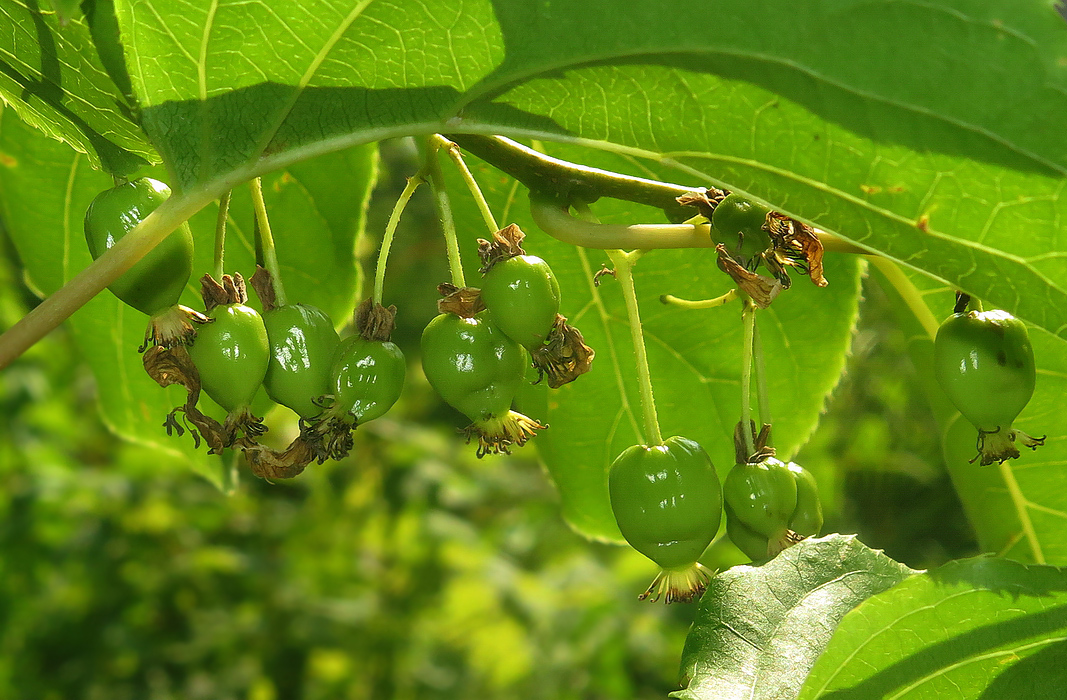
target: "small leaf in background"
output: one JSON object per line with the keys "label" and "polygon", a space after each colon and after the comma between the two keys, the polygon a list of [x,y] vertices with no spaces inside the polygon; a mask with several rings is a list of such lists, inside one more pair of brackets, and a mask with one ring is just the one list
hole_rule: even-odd
{"label": "small leaf in background", "polygon": [[671,695],[682,700],[788,700],[796,698],[806,676],[831,639],[840,620],[865,599],[882,592],[919,573],[860,543],[854,536],[832,535],[818,539],[806,539],[761,566],[737,566],[715,576],[704,595],[683,652],[681,671],[685,688]]}
{"label": "small leaf in background", "polygon": [[1047,566],[1026,565],[1008,560],[982,557],[951,562],[940,568],[912,578],[890,590],[866,600],[841,621],[833,638],[806,681],[800,700],[868,700],[872,698],[919,700],[961,700],[1058,699],[1064,696],[1064,663],[1067,659],[1067,571]]}

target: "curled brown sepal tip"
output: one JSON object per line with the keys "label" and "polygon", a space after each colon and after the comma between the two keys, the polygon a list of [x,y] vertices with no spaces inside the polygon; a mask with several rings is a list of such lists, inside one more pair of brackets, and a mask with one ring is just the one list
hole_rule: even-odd
{"label": "curled brown sepal tip", "polygon": [[289,479],[298,476],[315,458],[315,452],[312,446],[303,440],[302,436],[298,436],[286,449],[280,452],[268,448],[253,441],[242,440],[239,444],[249,464],[251,470],[255,476],[268,480],[275,479]]}
{"label": "curled brown sepal tip", "polygon": [[785,287],[780,280],[768,277],[748,270],[727,252],[725,245],[719,244],[715,247],[718,255],[718,267],[732,279],[738,286],[760,309],[767,309]]}
{"label": "curled brown sepal tip", "polygon": [[683,206],[690,206],[696,208],[699,213],[710,221],[714,211],[717,206],[730,192],[714,188],[706,188],[701,191],[694,191],[686,193],[675,198],[678,203]]}
{"label": "curled brown sepal tip", "polygon": [[825,287],[828,283],[823,274],[823,246],[812,227],[777,212],[772,212],[768,215],[764,228],[771,237],[773,248],[770,254],[781,264],[795,267],[807,275],[816,286]]}
{"label": "curled brown sepal tip", "polygon": [[478,254],[483,266],[478,270],[483,274],[487,273],[497,262],[525,254],[525,250],[520,245],[525,236],[524,232],[515,224],[510,224],[504,228],[494,232],[492,240],[478,239]]}
{"label": "curled brown sepal tip", "polygon": [[438,284],[438,290],[443,298],[437,301],[439,313],[449,313],[466,318],[470,318],[486,308],[481,299],[480,289],[473,287],[458,287],[449,283]]}
{"label": "curled brown sepal tip", "polygon": [[277,308],[276,295],[272,276],[267,269],[257,264],[255,274],[248,280],[260,301],[264,311],[269,311]]}
{"label": "curled brown sepal tip", "polygon": [[558,388],[574,380],[591,369],[591,364],[595,356],[595,350],[586,344],[580,330],[566,323],[567,319],[562,314],[558,314],[543,344],[531,352],[532,363],[539,373],[537,383],[546,377],[551,388]]}
{"label": "curled brown sepal tip", "polygon": [[239,272],[234,272],[233,275],[224,274],[220,283],[209,274],[205,274],[201,279],[201,295],[204,302],[206,312],[210,313],[212,309],[218,306],[230,304],[244,304],[248,299],[245,281]]}
{"label": "curled brown sepal tip", "polygon": [[143,353],[150,347],[158,347],[169,348],[193,344],[197,334],[196,326],[213,322],[214,319],[187,307],[176,304],[151,317],[145,335],[143,344],[138,348],[138,352]]}
{"label": "curled brown sepal tip", "polygon": [[388,342],[395,327],[396,305],[385,307],[369,298],[359,304],[355,313],[355,322],[356,332],[364,339],[370,341]]}

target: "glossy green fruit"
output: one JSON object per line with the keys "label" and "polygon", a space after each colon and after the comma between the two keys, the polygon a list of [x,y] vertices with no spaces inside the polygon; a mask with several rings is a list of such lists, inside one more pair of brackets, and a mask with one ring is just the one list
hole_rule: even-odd
{"label": "glossy green fruit", "polygon": [[[176,304],[192,272],[193,240],[188,225],[184,223],[108,287],[123,302],[149,315],[153,315]],[[98,258],[144,219],[170,196],[170,189],[164,183],[148,178],[141,178],[102,192],[96,196],[86,211],[84,222],[84,231],[89,251],[94,259]]]}
{"label": "glossy green fruit", "polygon": [[727,516],[726,525],[727,534],[732,543],[753,561],[761,561],[769,558],[768,547],[768,538],[753,531],[739,522],[736,518]]}
{"label": "glossy green fruit", "polygon": [[722,505],[722,490],[711,459],[699,444],[685,437],[669,437],[661,446],[634,445],[623,451],[611,464],[608,483],[611,505],[620,530],[631,546],[667,570],[693,564],[705,550],[719,529]]}
{"label": "glossy green fruit", "polygon": [[318,308],[302,304],[280,306],[264,313],[263,320],[270,346],[270,358],[263,385],[272,400],[293,410],[305,418],[311,418],[323,410],[313,400],[331,392],[331,367],[340,339],[329,316]]}
{"label": "glossy green fruit", "polygon": [[796,481],[785,463],[773,457],[755,464],[737,463],[730,471],[723,485],[724,500],[728,517],[733,517],[757,534],[770,538],[780,537],[787,528],[797,504],[797,488]]}
{"label": "glossy green fruit", "polygon": [[729,252],[736,258],[747,260],[770,247],[771,243],[768,233],[762,229],[769,209],[736,194],[730,194],[717,205],[712,214],[712,237],[715,242],[724,244]]}
{"label": "glossy green fruit", "polygon": [[194,343],[189,348],[189,354],[199,372],[203,390],[215,401],[229,412],[250,405],[266,374],[270,357],[270,347],[265,326],[257,311],[240,303],[216,306],[209,315],[215,321],[201,327]]}
{"label": "glossy green fruit", "polygon": [[797,491],[796,506],[789,520],[789,529],[801,536],[805,537],[817,535],[823,526],[823,514],[816,481],[813,475],[802,467],[790,461],[787,466],[796,483]]}
{"label": "glossy green fruit", "polygon": [[528,255],[519,255],[496,263],[485,275],[481,287],[481,299],[492,315],[494,323],[510,338],[529,349],[542,345],[559,312],[561,294],[558,282],[549,265],[539,257]]}
{"label": "glossy green fruit", "polygon": [[488,314],[484,311],[471,318],[465,318],[451,314],[440,314],[427,325],[421,339],[422,363],[425,375],[433,387],[444,400],[475,422],[507,413],[524,377],[526,358],[524,350],[492,323]]}
{"label": "glossy green fruit", "polygon": [[337,351],[332,368],[332,392],[338,407],[351,413],[360,424],[384,415],[400,397],[405,382],[406,363],[403,353],[395,343],[367,340],[357,335],[343,341]]}
{"label": "glossy green fruit", "polygon": [[1025,325],[1004,310],[952,314],[939,328],[935,342],[935,376],[954,405],[975,427],[986,432],[1008,431],[1015,419],[1032,397],[1035,386],[1035,360]]}

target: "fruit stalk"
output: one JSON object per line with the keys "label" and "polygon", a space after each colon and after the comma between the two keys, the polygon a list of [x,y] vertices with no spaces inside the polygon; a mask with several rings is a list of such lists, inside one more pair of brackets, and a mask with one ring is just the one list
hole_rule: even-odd
{"label": "fruit stalk", "polygon": [[435,135],[435,139],[441,148],[445,150],[460,172],[478,207],[482,217],[491,233],[498,231],[500,228],[477,182],[462,156],[459,145],[440,135]]}
{"label": "fruit stalk", "polygon": [[232,191],[228,191],[219,199],[219,210],[216,224],[215,239],[215,244],[213,258],[213,271],[215,279],[222,279],[224,272],[225,236],[230,200]]}
{"label": "fruit stalk", "polygon": [[427,179],[430,185],[433,199],[444,234],[452,284],[459,288],[466,287],[460,254],[458,239],[451,207],[437,153],[437,145],[432,135],[424,142],[424,163],[423,168],[427,174]]}
{"label": "fruit stalk", "polygon": [[607,253],[614,266],[616,277],[621,286],[626,306],[638,373],[643,419],[645,431],[644,444],[650,447],[664,444],[659,425],[645,344],[632,272],[633,267],[644,252],[639,250],[628,252],[608,249]]}
{"label": "fruit stalk", "polygon": [[742,313],[743,331],[743,340],[741,388],[741,423],[747,455],[752,455],[755,451],[752,433],[749,427],[751,419],[751,383],[755,313],[756,307],[750,300],[745,299]]}
{"label": "fruit stalk", "polygon": [[401,216],[415,191],[425,180],[426,168],[422,168],[408,180],[394,207],[384,232],[376,264],[373,294],[373,303],[379,306],[382,302],[384,289],[384,281],[387,261],[393,238]]}
{"label": "fruit stalk", "polygon": [[281,276],[275,245],[270,226],[263,195],[261,178],[257,177],[252,180],[250,184],[256,220],[258,227],[263,256],[263,265],[270,274],[274,285],[276,306],[287,306],[287,300]]}

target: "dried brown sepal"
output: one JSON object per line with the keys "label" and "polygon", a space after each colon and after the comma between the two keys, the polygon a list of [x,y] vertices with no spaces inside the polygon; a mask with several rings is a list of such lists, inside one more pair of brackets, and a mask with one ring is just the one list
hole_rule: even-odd
{"label": "dried brown sepal", "polygon": [[805,536],[788,529],[786,529],[776,537],[768,538],[767,553],[768,557],[773,557],[807,538]]}
{"label": "dried brown sepal", "polygon": [[[172,410],[163,424],[169,435],[176,433],[179,437],[188,429],[197,448],[202,438],[209,445],[209,453],[216,454],[233,444],[235,435],[224,426],[198,410],[196,405],[201,391],[199,374],[184,345],[170,348],[155,346],[145,352],[142,359],[147,374],[162,387],[178,384],[186,388],[187,394],[186,403]],[[179,413],[183,415],[180,423],[177,417]]]}
{"label": "dried brown sepal", "polygon": [[276,292],[274,286],[273,279],[269,271],[257,264],[255,273],[252,276],[249,281],[258,298],[260,301],[264,311],[270,311],[277,307],[276,298]]}
{"label": "dried brown sepal", "polygon": [[584,338],[578,329],[566,323],[566,317],[558,314],[546,338],[546,342],[531,352],[532,363],[539,373],[538,383],[547,376],[549,386],[554,389],[570,382],[590,370],[592,361],[595,357],[595,350],[584,343]]}
{"label": "dried brown sepal", "polygon": [[1002,463],[1010,459],[1016,459],[1020,457],[1020,452],[1016,443],[1036,451],[1037,448],[1044,445],[1047,435],[1037,438],[1017,429],[1010,427],[1006,429],[999,428],[994,431],[987,431],[979,429],[976,446],[978,453],[969,463],[979,462],[981,466],[986,466],[996,463]]}
{"label": "dried brown sepal", "polygon": [[510,454],[511,445],[522,446],[535,435],[536,431],[548,427],[516,411],[509,411],[503,417],[491,417],[473,423],[461,431],[469,444],[476,437],[478,441],[477,457],[481,458],[488,454]]}
{"label": "dried brown sepal", "polygon": [[510,224],[504,228],[494,232],[492,240],[478,239],[478,254],[482,264],[480,271],[483,274],[487,273],[497,262],[521,255],[525,255],[525,251],[520,244],[525,237],[524,232],[515,224]]}
{"label": "dried brown sepal", "polygon": [[443,298],[438,301],[438,309],[440,313],[451,313],[466,318],[470,318],[486,308],[481,299],[479,288],[469,287],[460,288],[448,283],[443,283],[437,287]]}
{"label": "dried brown sepal", "polygon": [[749,427],[754,450],[750,455],[745,441],[742,424],[740,421],[735,425],[733,437],[735,450],[735,463],[757,464],[770,457],[776,456],[776,449],[768,445],[771,435],[771,424],[763,423],[757,435],[755,422],[750,420]]}
{"label": "dried brown sepal", "polygon": [[356,426],[355,420],[350,413],[346,412],[339,414],[328,409],[318,416],[308,421],[301,420],[301,438],[313,451],[316,459],[320,465],[328,459],[340,460],[347,456],[351,450],[353,445],[352,432]]}
{"label": "dried brown sepal", "polygon": [[769,233],[772,241],[774,257],[782,264],[795,267],[807,274],[813,283],[820,287],[824,287],[828,284],[823,275],[823,247],[814,230],[809,226],[777,212],[770,212],[763,228]]}
{"label": "dried brown sepal", "polygon": [[149,322],[143,343],[137,350],[142,353],[149,347],[161,347],[168,348],[185,345],[192,345],[197,335],[196,326],[213,322],[214,320],[199,312],[181,305],[174,305],[152,317]]}
{"label": "dried brown sepal", "polygon": [[768,308],[784,287],[780,280],[774,279],[749,271],[729,254],[723,244],[718,244],[716,248],[719,268],[733,279],[740,289],[748,295],[759,308],[763,309]]}
{"label": "dried brown sepal", "polygon": [[706,188],[702,191],[695,191],[684,194],[675,199],[681,206],[690,206],[695,207],[700,214],[710,221],[715,208],[730,192],[714,188]]}
{"label": "dried brown sepal", "polygon": [[200,389],[200,382],[199,373],[187,351],[184,345],[171,348],[156,345],[149,348],[142,354],[142,363],[147,374],[163,388],[177,383],[186,387],[190,392],[195,391],[198,397]]}
{"label": "dried brown sepal", "polygon": [[230,275],[223,275],[221,283],[217,281],[209,274],[205,274],[201,279],[201,295],[204,302],[206,312],[210,313],[211,310],[217,306],[231,304],[244,304],[248,298],[244,279],[238,271]]}
{"label": "dried brown sepal", "polygon": [[388,308],[373,302],[373,299],[369,298],[359,304],[355,312],[355,322],[356,332],[364,339],[370,341],[388,342],[395,327],[396,306],[392,305]]}
{"label": "dried brown sepal", "polygon": [[238,445],[242,450],[254,475],[264,479],[287,479],[297,477],[316,457],[314,449],[301,436],[297,436],[284,451],[278,452],[253,441],[244,439],[238,441]]}
{"label": "dried brown sepal", "polygon": [[608,276],[612,277],[613,279],[617,279],[617,271],[613,268],[608,268],[606,264],[602,264],[601,269],[594,273],[593,278],[593,283],[594,287],[599,287],[603,277]]}

